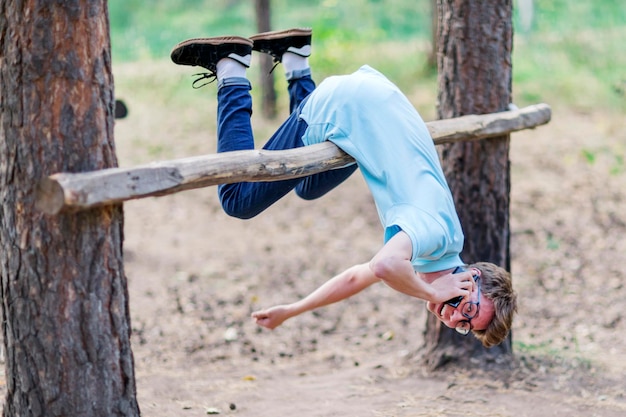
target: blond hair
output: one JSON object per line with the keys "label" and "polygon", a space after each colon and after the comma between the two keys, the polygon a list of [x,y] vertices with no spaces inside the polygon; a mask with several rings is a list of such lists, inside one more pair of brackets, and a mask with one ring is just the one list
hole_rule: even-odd
{"label": "blond hair", "polygon": [[468,266],[474,268],[481,270],[481,292],[494,303],[494,316],[487,329],[481,330],[473,330],[475,337],[480,340],[485,347],[491,347],[499,344],[507,338],[512,326],[513,316],[517,309],[517,295],[513,289],[511,275],[506,270],[491,263],[483,262],[479,262]]}

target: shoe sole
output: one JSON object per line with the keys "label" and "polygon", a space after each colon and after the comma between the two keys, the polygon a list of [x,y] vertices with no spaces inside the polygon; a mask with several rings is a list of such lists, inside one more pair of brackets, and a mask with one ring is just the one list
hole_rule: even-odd
{"label": "shoe sole", "polygon": [[253,47],[253,43],[251,39],[246,38],[237,36],[222,36],[220,37],[198,38],[192,38],[181,42],[174,46],[171,52],[173,53],[176,49],[194,44],[216,45],[225,44],[239,44]]}
{"label": "shoe sole", "polygon": [[284,30],[266,32],[254,35],[248,38],[253,41],[266,40],[274,40],[283,38],[287,37],[304,36],[308,36],[312,35],[312,29],[308,28],[294,28],[290,29]]}

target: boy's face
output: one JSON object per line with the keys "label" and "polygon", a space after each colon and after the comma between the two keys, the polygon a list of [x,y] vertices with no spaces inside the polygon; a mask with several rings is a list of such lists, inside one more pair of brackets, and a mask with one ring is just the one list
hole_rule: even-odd
{"label": "boy's face", "polygon": [[494,315],[494,309],[493,302],[482,294],[478,295],[480,290],[477,284],[468,298],[461,301],[456,308],[444,303],[437,303],[427,302],[427,310],[437,317],[443,324],[452,329],[456,328],[459,322],[468,320],[462,313],[464,306],[467,301],[476,302],[480,300],[479,308],[477,314],[470,321],[473,330],[485,330],[489,325]]}

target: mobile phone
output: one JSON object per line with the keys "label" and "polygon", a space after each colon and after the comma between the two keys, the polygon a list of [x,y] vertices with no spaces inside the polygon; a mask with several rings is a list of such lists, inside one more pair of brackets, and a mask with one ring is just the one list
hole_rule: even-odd
{"label": "mobile phone", "polygon": [[[444,303],[454,308],[458,307],[464,297],[463,296],[459,296],[449,300]],[[453,274],[461,273],[466,271],[466,269],[460,266],[458,266],[453,272]],[[477,277],[474,274],[473,278],[476,282]]]}

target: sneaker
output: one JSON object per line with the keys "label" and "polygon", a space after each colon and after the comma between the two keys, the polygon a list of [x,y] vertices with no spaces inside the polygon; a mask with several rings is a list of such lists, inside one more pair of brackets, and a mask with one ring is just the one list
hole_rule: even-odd
{"label": "sneaker", "polygon": [[[236,36],[221,36],[223,37],[199,38],[194,38],[181,42],[174,47],[171,52],[171,58],[174,63],[180,65],[199,66],[206,69],[210,72],[203,75],[202,79],[207,78],[211,78],[215,79],[217,70],[217,63],[222,59],[227,57],[235,60],[249,68],[253,43],[250,39]],[[200,81],[200,78],[193,83]]]}
{"label": "sneaker", "polygon": [[271,55],[276,63],[282,62],[282,55],[286,52],[290,52],[308,58],[311,54],[311,46],[312,30],[309,28],[294,28],[286,30],[266,32],[251,36],[250,38],[253,42],[253,50]]}

